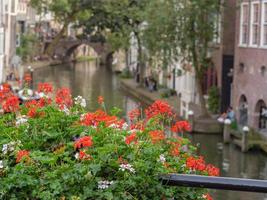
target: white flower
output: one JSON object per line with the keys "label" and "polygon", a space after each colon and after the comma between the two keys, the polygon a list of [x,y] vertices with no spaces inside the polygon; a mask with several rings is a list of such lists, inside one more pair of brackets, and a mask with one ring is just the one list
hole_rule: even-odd
{"label": "white flower", "polygon": [[126,171],[127,170],[133,173],[135,173],[135,169],[131,166],[133,165],[127,164],[121,164],[119,170],[122,171]]}
{"label": "white flower", "polygon": [[125,122],[122,126],[122,130],[127,130],[128,126],[129,125]]}
{"label": "white flower", "polygon": [[133,129],[127,132],[130,134],[135,133],[139,131],[141,131],[137,129]]}
{"label": "white flower", "polygon": [[79,157],[79,153],[76,153],[75,155],[75,159],[77,159],[78,161]]}
{"label": "white flower", "polygon": [[80,121],[83,121],[85,118],[85,114],[82,114],[80,117]]}
{"label": "white flower", "polygon": [[64,104],[64,107],[62,111],[67,115],[70,115],[70,111]]}
{"label": "white flower", "polygon": [[4,155],[7,154],[8,150],[8,144],[4,144],[2,148],[2,151]]}
{"label": "white flower", "polygon": [[118,126],[114,123],[113,123],[108,127],[113,128],[118,128]]}
{"label": "white flower", "polygon": [[108,188],[113,184],[115,183],[112,181],[99,181],[98,184],[98,189],[106,189]]}
{"label": "white flower", "polygon": [[166,161],[166,159],[164,155],[162,154],[161,153],[159,160],[161,163],[165,163]]}
{"label": "white flower", "polygon": [[81,96],[79,96],[75,98],[75,105],[79,105],[84,108],[86,107],[86,100]]}
{"label": "white flower", "polygon": [[41,98],[47,97],[49,96],[45,95],[45,93],[41,92],[36,92],[36,94]]}
{"label": "white flower", "polygon": [[22,117],[18,117],[16,122],[16,126],[19,126],[23,124],[27,123],[28,119],[26,116],[20,116]]}
{"label": "white flower", "polygon": [[21,141],[19,140],[16,142],[13,141],[7,144],[3,144],[2,151],[4,155],[8,153],[9,152],[11,152],[15,150],[15,147],[21,145]]}
{"label": "white flower", "polygon": [[0,161],[0,169],[3,169],[4,167],[3,161],[1,159]]}

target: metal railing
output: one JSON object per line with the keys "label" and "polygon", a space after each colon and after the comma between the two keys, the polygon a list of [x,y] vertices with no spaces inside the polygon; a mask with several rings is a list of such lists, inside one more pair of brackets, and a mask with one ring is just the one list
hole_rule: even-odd
{"label": "metal railing", "polygon": [[263,193],[267,193],[267,180],[263,180],[245,179],[238,178],[218,177],[203,176],[195,175],[186,175],[174,174],[170,174],[168,175],[162,175],[160,176],[160,180],[163,184],[171,186],[193,187],[202,188],[213,189],[224,190],[241,191],[252,192]]}

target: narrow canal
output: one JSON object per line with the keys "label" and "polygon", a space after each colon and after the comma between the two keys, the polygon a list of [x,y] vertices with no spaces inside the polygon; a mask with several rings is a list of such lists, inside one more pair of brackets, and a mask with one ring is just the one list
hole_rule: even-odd
{"label": "narrow canal", "polygon": [[[54,66],[38,69],[34,72],[35,87],[37,82],[51,82],[56,88],[67,87],[71,89],[74,96],[80,95],[87,99],[88,110],[94,110],[98,107],[97,98],[100,95],[104,97],[108,108],[115,106],[122,109],[126,113],[137,106],[138,102],[134,99],[128,96],[119,90],[119,83],[117,77],[111,73],[112,72],[103,66],[96,66],[95,62],[87,62],[74,65],[66,65]],[[224,146],[222,143],[222,136],[218,135],[205,135],[193,134],[189,136],[194,144],[199,146],[199,154],[205,157],[206,161],[213,164],[221,169],[221,176],[260,179],[267,179],[267,155],[262,153],[259,151],[250,152],[246,154],[241,153],[240,150],[233,145]],[[213,191],[214,200],[267,200],[267,195],[254,193],[221,191]]]}

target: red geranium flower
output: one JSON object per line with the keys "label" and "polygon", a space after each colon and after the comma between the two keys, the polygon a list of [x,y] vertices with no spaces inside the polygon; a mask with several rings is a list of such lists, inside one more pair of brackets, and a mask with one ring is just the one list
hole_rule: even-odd
{"label": "red geranium flower", "polygon": [[29,83],[30,81],[31,83],[32,79],[31,74],[25,74],[24,79],[25,81]]}
{"label": "red geranium flower", "polygon": [[101,96],[98,97],[98,102],[100,105],[104,103],[104,98]]}
{"label": "red geranium flower", "polygon": [[27,114],[27,116],[31,118],[35,118],[37,115],[37,108],[33,107],[34,108],[30,108]]}
{"label": "red geranium flower", "polygon": [[206,170],[209,176],[219,176],[220,174],[220,170],[214,166],[210,164],[206,166]]}
{"label": "red geranium flower", "polygon": [[129,145],[133,142],[135,142],[136,145],[137,142],[136,133],[132,133],[132,134],[126,137],[125,142],[128,146]]}
{"label": "red geranium flower", "polygon": [[46,94],[54,92],[53,91],[53,86],[49,83],[39,83],[38,86],[38,91],[39,93],[42,92]]}
{"label": "red geranium flower", "polygon": [[203,194],[203,198],[207,200],[213,200],[213,199],[209,193],[208,193],[204,195]]}
{"label": "red geranium flower", "polygon": [[171,117],[175,116],[174,115],[171,108],[169,104],[163,101],[159,100],[156,101],[149,107],[145,110],[145,113],[147,117],[147,119],[150,119],[156,116]]}
{"label": "red geranium flower", "polygon": [[205,162],[203,158],[203,157],[196,158],[192,157],[188,157],[186,161],[186,165],[189,169],[193,170],[204,171],[206,168]]}
{"label": "red geranium flower", "polygon": [[131,121],[133,121],[133,120],[138,118],[141,114],[140,110],[139,109],[135,109],[131,111],[128,113],[128,115]]}
{"label": "red geranium flower", "polygon": [[92,159],[91,155],[88,154],[83,151],[80,151],[79,154],[79,159],[84,160],[91,160]]}
{"label": "red geranium flower", "polygon": [[165,136],[163,131],[155,130],[157,131],[150,131],[149,134],[151,138],[152,142],[152,143],[156,143],[160,141],[165,139]]}
{"label": "red geranium flower", "polygon": [[60,108],[64,108],[64,106],[69,107],[71,107],[73,103],[72,96],[70,90],[67,88],[62,88],[57,91],[56,98],[56,102],[59,106]]}
{"label": "red geranium flower", "polygon": [[92,137],[90,136],[85,136],[81,138],[79,138],[79,139],[75,141],[74,146],[75,149],[78,149],[86,147],[91,147],[93,144]]}
{"label": "red geranium flower", "polygon": [[18,151],[16,158],[16,163],[22,162],[20,161],[24,158],[26,158],[28,161],[29,157],[29,151],[25,150],[22,150]]}
{"label": "red geranium flower", "polygon": [[4,102],[2,106],[4,111],[7,112],[15,112],[19,110],[19,101],[18,97],[14,96],[10,96],[12,97],[7,98],[5,102]]}
{"label": "red geranium flower", "polygon": [[177,121],[173,127],[172,125],[171,131],[176,133],[179,132],[185,132],[183,131],[187,132],[191,131],[191,127],[189,123],[190,122],[184,121],[178,121],[178,123]]}

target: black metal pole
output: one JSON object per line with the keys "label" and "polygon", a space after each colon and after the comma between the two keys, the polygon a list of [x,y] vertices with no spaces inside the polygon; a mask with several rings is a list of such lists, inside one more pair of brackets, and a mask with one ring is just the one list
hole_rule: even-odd
{"label": "black metal pole", "polygon": [[30,69],[31,81],[31,88],[33,91],[33,74],[34,70],[32,69]]}
{"label": "black metal pole", "polygon": [[263,180],[243,179],[238,178],[218,177],[203,176],[193,175],[184,175],[174,174],[170,174],[168,175],[161,175],[160,178],[163,184],[171,186],[195,187],[200,188],[216,189],[221,190],[243,191],[250,192],[267,193],[267,180]]}

